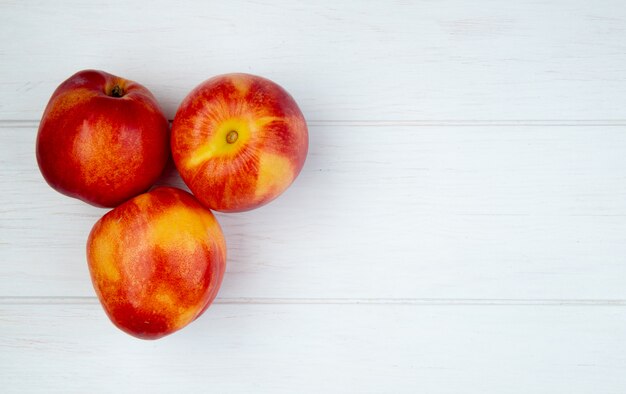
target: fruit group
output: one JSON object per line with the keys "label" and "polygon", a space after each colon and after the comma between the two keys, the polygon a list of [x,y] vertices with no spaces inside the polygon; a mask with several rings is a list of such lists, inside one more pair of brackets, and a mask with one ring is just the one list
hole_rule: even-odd
{"label": "fruit group", "polygon": [[155,339],[171,333],[185,326],[198,317],[210,304],[217,294],[225,270],[226,244],[219,225],[213,214],[188,193],[172,187],[161,187],[131,199],[105,215],[94,226],[87,241],[87,259],[94,288],[107,314],[116,326],[130,334],[143,339]]}
{"label": "fruit group", "polygon": [[205,206],[218,211],[233,212],[249,210],[269,202],[282,193],[293,181],[299,173],[304,163],[308,148],[308,133],[305,119],[293,98],[277,84],[261,77],[245,74],[229,74],[212,78],[199,85],[184,99],[176,114],[172,129],[171,143],[173,158],[182,178],[193,193]]}
{"label": "fruit group", "polygon": [[48,183],[59,192],[85,201],[96,206],[113,207],[146,190],[155,182],[163,170],[169,156],[168,123],[153,95],[143,85],[100,71],[86,70],[77,73],[62,83],[53,94],[42,117],[36,143],[37,159],[41,172]]}

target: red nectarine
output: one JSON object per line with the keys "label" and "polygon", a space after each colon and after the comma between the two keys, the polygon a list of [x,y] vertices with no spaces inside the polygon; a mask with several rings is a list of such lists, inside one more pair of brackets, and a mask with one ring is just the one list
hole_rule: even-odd
{"label": "red nectarine", "polygon": [[156,180],[163,170],[169,156],[168,122],[153,95],[142,85],[101,71],[88,70],[77,73],[61,84],[52,95],[41,120],[36,143],[37,159],[41,172],[48,183],[57,191],[97,206],[113,207],[134,196],[147,190]]}
{"label": "red nectarine", "polygon": [[279,85],[261,77],[245,74],[229,74],[212,78],[199,85],[184,99],[176,114],[172,129],[171,143],[173,158],[182,178],[193,193],[205,206],[218,211],[231,212],[250,210],[267,203],[282,193],[294,180],[303,166],[308,151],[308,134],[306,122],[294,99]]}

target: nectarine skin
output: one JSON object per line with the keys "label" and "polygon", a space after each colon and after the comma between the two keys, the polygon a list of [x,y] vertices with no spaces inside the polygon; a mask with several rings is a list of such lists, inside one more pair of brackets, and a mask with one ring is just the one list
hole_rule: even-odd
{"label": "nectarine skin", "polygon": [[210,304],[216,296],[224,274],[226,261],[226,244],[220,227],[214,215],[187,192],[172,187],[161,187],[140,195],[122,204],[105,215],[94,225],[87,242],[87,259],[94,288],[105,311],[113,323],[125,332],[142,339],[156,339],[179,330],[197,318]]}
{"label": "nectarine skin", "polygon": [[101,71],[87,70],[77,73],[62,83],[53,94],[44,112],[39,128],[36,145],[37,160],[42,174],[50,186],[63,194],[77,198],[96,206],[113,207],[132,197],[145,191],[154,183],[164,169],[169,156],[169,124],[153,95],[142,85]]}
{"label": "nectarine skin", "polygon": [[171,143],[173,158],[182,178],[193,193],[204,205],[212,209],[225,212],[246,211],[268,203],[286,190],[302,169],[308,150],[308,129],[302,113],[293,98],[279,85],[262,77],[246,74],[228,74],[212,78],[199,85],[184,100],[177,111],[172,128]]}

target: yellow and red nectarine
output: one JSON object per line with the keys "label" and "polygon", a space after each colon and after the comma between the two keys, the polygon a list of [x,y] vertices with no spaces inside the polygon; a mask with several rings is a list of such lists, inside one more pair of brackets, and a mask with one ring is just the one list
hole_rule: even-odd
{"label": "yellow and red nectarine", "polygon": [[207,308],[216,296],[225,270],[226,258],[226,245],[221,229],[214,215],[187,192],[172,187],[161,187],[131,199],[103,216],[93,227],[87,242],[87,259],[94,288],[105,311],[113,323],[122,330],[134,336],[145,339],[155,339],[176,331],[193,321]]}
{"label": "yellow and red nectarine", "polygon": [[173,158],[182,178],[198,200],[211,209],[226,212],[233,212],[249,210],[267,203],[285,191],[294,180],[303,166],[308,151],[308,132],[305,120],[295,101],[282,87],[267,79],[249,74],[228,74],[212,78],[197,86],[184,100],[177,111],[172,128],[171,143]]}

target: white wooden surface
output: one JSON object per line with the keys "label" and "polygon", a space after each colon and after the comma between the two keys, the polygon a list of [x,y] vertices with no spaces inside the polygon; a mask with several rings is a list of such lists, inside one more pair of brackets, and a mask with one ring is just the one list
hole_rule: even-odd
{"label": "white wooden surface", "polygon": [[[304,4],[281,1],[189,2],[183,5],[142,0],[136,2],[0,1],[0,392],[235,392],[622,393],[626,391],[626,42],[626,5],[620,1],[516,1],[319,2]],[[310,123],[311,151],[302,174],[286,194],[268,206],[245,214],[219,215],[229,246],[229,266],[217,303],[187,329],[157,342],[140,342],[112,327],[95,299],[86,268],[83,246],[92,224],[105,212],[57,194],[46,185],[35,166],[34,143],[39,118],[52,91],[65,77],[82,68],[100,68],[143,83],[155,93],[170,119],[183,96],[201,80],[222,72],[243,71],[265,75],[291,91]],[[160,182],[183,186],[172,170]]]}

